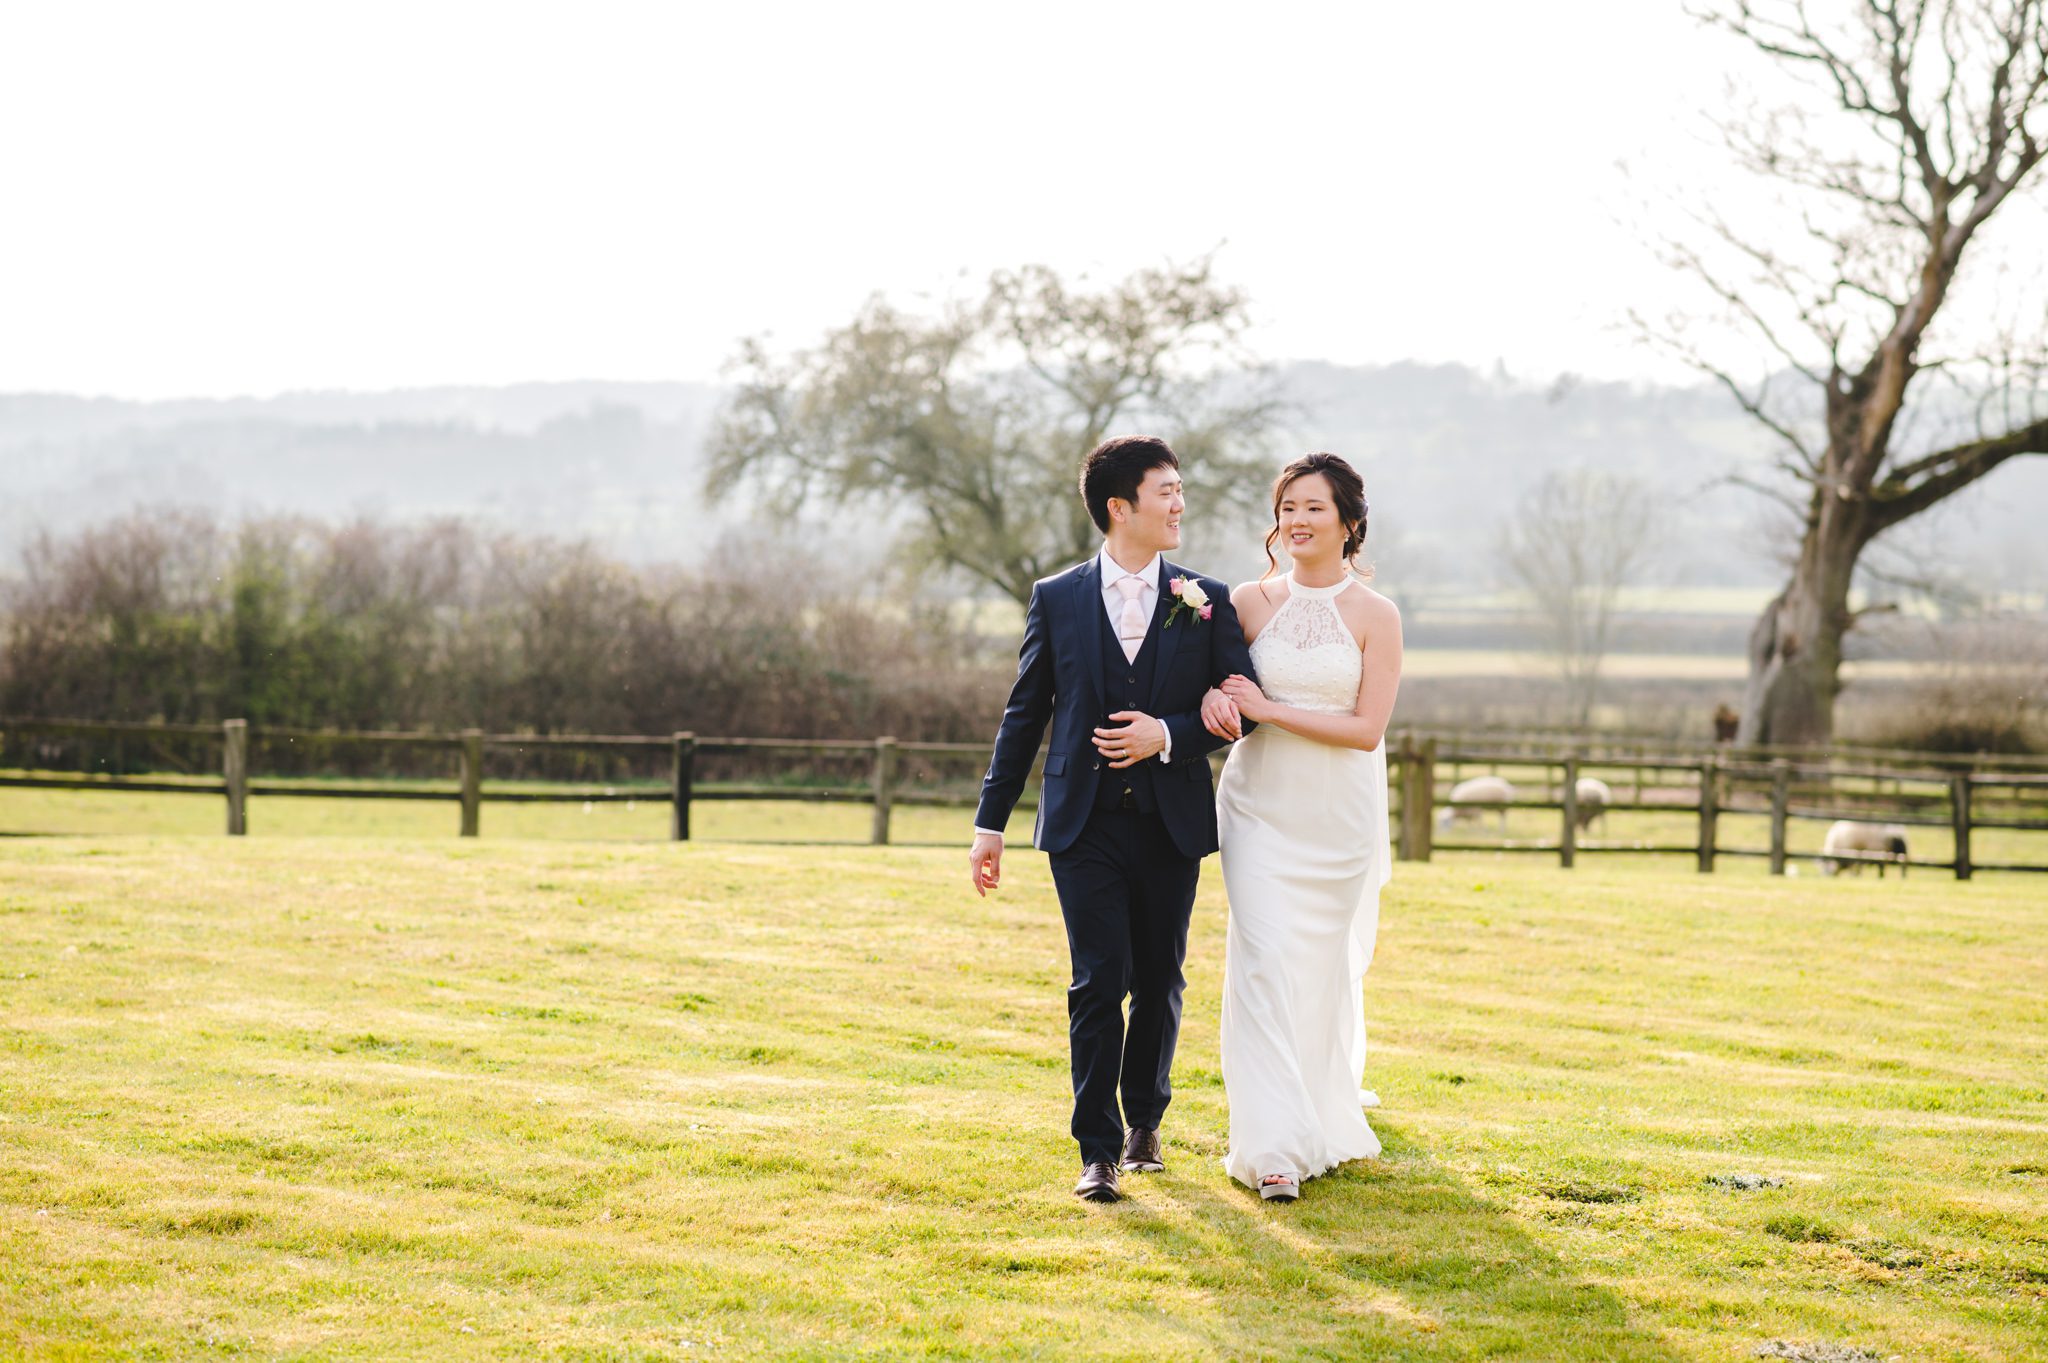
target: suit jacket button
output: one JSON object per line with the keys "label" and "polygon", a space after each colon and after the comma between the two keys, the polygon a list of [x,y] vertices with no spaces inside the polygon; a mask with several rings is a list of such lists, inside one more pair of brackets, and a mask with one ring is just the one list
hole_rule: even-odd
{"label": "suit jacket button", "polygon": [[1099,770],[1101,766],[1101,761],[1098,759],[1091,763],[1091,769]]}

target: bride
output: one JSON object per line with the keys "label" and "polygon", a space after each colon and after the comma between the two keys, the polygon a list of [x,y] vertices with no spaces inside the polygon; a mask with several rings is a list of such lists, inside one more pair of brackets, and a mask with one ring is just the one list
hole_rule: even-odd
{"label": "bride", "polygon": [[[1236,739],[1246,719],[1257,725],[1232,751],[1216,792],[1223,875],[1230,904],[1221,1023],[1222,1066],[1229,1112],[1228,1174],[1272,1200],[1293,1201],[1304,1180],[1381,1149],[1361,1107],[1378,1100],[1360,1090],[1366,1051],[1361,982],[1374,948],[1380,891],[1390,874],[1386,764],[1382,745],[1399,681],[1403,642],[1395,604],[1365,586],[1351,566],[1365,539],[1368,508],[1360,476],[1337,455],[1315,452],[1285,467],[1275,482],[1267,577],[1238,586],[1231,594],[1263,687],[1236,675],[1206,697],[1203,721],[1221,737]],[[1274,579],[1276,543],[1291,558],[1291,572]]]}

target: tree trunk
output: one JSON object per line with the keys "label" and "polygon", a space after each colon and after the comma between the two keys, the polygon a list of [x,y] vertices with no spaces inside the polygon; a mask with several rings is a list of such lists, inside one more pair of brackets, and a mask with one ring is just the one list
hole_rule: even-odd
{"label": "tree trunk", "polygon": [[1750,637],[1748,681],[1737,744],[1823,745],[1832,740],[1834,699],[1839,691],[1843,636],[1854,621],[1847,602],[1856,559],[1867,539],[1866,504],[1819,496],[1790,582],[1760,615]]}

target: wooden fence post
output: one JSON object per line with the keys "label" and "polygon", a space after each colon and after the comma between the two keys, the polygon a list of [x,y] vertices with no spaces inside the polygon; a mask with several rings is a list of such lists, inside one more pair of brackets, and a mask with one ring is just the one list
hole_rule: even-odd
{"label": "wooden fence post", "polygon": [[461,759],[461,818],[460,837],[479,837],[480,823],[482,748],[482,732],[479,728],[462,730],[460,755]]}
{"label": "wooden fence post", "polygon": [[231,836],[245,836],[247,832],[246,810],[248,794],[247,747],[248,725],[246,719],[229,719],[223,723],[224,752],[223,769],[227,803],[227,833]]}
{"label": "wooden fence post", "polygon": [[1715,866],[1719,801],[1719,762],[1717,757],[1710,755],[1702,760],[1699,772],[1699,825],[1698,870],[1702,873],[1713,873]]}
{"label": "wooden fence post", "polygon": [[1404,802],[1411,798],[1415,801],[1419,817],[1415,820],[1414,859],[1426,863],[1433,857],[1435,768],[1439,741],[1432,736],[1424,741],[1415,759],[1413,782],[1404,790]]}
{"label": "wooden fence post", "polygon": [[1399,837],[1394,845],[1397,860],[1428,862],[1433,853],[1434,773],[1438,744],[1434,737],[1418,743],[1412,731],[1404,731],[1397,751],[1389,760],[1399,765],[1398,783],[1401,794],[1401,819]]}
{"label": "wooden fence post", "polygon": [[889,841],[894,779],[897,762],[897,740],[893,737],[882,737],[875,740],[873,775],[874,806],[871,844],[886,845]]}
{"label": "wooden fence post", "polygon": [[1959,880],[1969,880],[1972,874],[1970,840],[1971,826],[1971,772],[1963,771],[1954,774],[1951,779],[1955,877]]}
{"label": "wooden fence post", "polygon": [[672,805],[671,838],[677,841],[688,840],[690,835],[690,808],[692,793],[695,741],[693,732],[676,732],[672,740]]}
{"label": "wooden fence post", "polygon": [[1561,867],[1568,869],[1574,867],[1579,807],[1577,787],[1578,777],[1578,758],[1573,755],[1564,757],[1562,767],[1562,827],[1560,847]]}
{"label": "wooden fence post", "polygon": [[1790,762],[1781,757],[1771,760],[1771,792],[1769,874],[1783,876],[1786,867],[1787,815],[1790,781]]}

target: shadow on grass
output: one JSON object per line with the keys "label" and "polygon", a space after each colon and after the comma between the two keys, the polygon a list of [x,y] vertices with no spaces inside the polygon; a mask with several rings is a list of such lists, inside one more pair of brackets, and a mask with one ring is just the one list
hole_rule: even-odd
{"label": "shadow on grass", "polygon": [[1656,1361],[1684,1358],[1647,1326],[1632,1324],[1624,1301],[1609,1289],[1581,1280],[1499,1205],[1477,1194],[1389,1123],[1375,1120],[1384,1148],[1381,1160],[1355,1162],[1308,1183],[1296,1204],[1269,1204],[1237,1185],[1178,1183],[1168,1199],[1146,1195],[1119,1219],[1120,1229],[1178,1263],[1215,1265],[1217,1297],[1237,1302],[1222,1318],[1233,1323],[1209,1342],[1225,1357],[1252,1357],[1280,1351],[1301,1357],[1610,1359]]}

